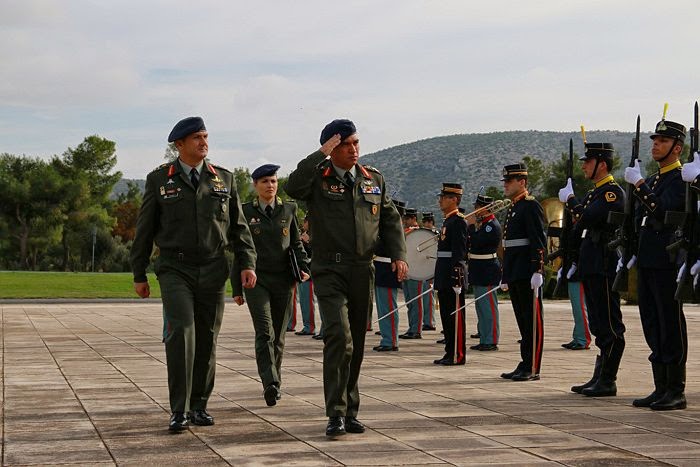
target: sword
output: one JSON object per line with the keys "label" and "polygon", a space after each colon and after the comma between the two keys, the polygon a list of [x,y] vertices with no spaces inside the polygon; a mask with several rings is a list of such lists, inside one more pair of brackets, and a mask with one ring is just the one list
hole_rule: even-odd
{"label": "sword", "polygon": [[383,319],[386,318],[395,313],[400,309],[405,306],[415,301],[420,298],[424,295],[434,290],[432,286],[425,291],[401,305],[398,306],[385,315],[373,322],[373,324],[376,324]]}

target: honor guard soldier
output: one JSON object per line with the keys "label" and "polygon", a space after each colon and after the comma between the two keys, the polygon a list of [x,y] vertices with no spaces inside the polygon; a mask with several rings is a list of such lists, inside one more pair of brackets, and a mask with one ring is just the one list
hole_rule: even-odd
{"label": "honor guard soldier", "polygon": [[[398,351],[398,329],[399,315],[397,311],[397,302],[398,292],[402,284],[398,281],[396,273],[392,270],[390,257],[385,256],[387,249],[380,238],[376,251],[376,255],[373,261],[375,269],[375,298],[377,306],[377,316],[379,320],[379,334],[381,338],[379,345],[373,347],[373,350],[378,352],[393,351]],[[391,312],[390,316],[387,315]]]}
{"label": "honor guard soldier", "polygon": [[[466,217],[468,225],[468,272],[469,282],[474,288],[475,298],[488,294],[475,302],[478,324],[479,344],[471,346],[471,350],[486,351],[498,350],[499,330],[499,316],[497,292],[501,279],[501,265],[496,252],[502,240],[502,232],[500,224],[493,213],[483,209],[474,215]],[[494,198],[479,194],[475,200],[474,207],[476,211],[492,203]],[[493,291],[487,294],[489,290]]]}
{"label": "honor guard soldier", "polygon": [[545,222],[542,206],[534,197],[529,195],[527,188],[528,171],[525,164],[518,163],[504,167],[502,175],[505,196],[511,200],[512,204],[507,211],[503,231],[504,258],[502,283],[504,289],[508,290],[521,336],[520,345],[521,361],[513,371],[501,374],[502,378],[518,381],[538,380],[542,356],[543,340],[543,319],[541,293],[543,278],[544,253],[546,246]]}
{"label": "honor guard soldier", "polygon": [[687,350],[687,330],[681,302],[675,299],[677,264],[670,257],[665,247],[673,241],[675,228],[664,223],[666,211],[683,211],[685,199],[685,187],[681,177],[681,164],[679,158],[683,148],[686,132],[685,126],[664,118],[657,125],[653,134],[652,155],[660,169],[645,180],[642,176],[638,160],[633,167],[625,168],[624,179],[634,186],[633,193],[638,202],[635,221],[639,237],[637,255],[633,256],[628,267],[637,266],[637,287],[640,315],[645,338],[651,352],[649,359],[651,363],[655,388],[649,396],[632,401],[635,407],[650,407],[655,410],[686,409],[685,389]]}
{"label": "honor guard soldier", "polygon": [[[683,165],[682,170],[682,178],[685,182],[689,183],[691,188],[700,194],[700,155],[696,151],[693,161]],[[691,268],[690,273],[693,277],[693,286],[697,291],[700,275],[700,260],[699,258]],[[700,225],[695,226],[696,229],[700,229]],[[700,216],[698,216],[698,223],[700,224]],[[697,244],[694,248],[700,248]]]}
{"label": "honor guard soldier", "polygon": [[345,434],[364,432],[364,427],[357,419],[360,399],[358,381],[363,354],[368,313],[371,306],[374,270],[372,262],[378,239],[382,238],[387,248],[386,254],[392,261],[392,268],[400,281],[404,280],[407,272],[405,241],[400,218],[386,191],[384,177],[374,168],[357,164],[359,153],[359,138],[354,124],[348,120],[334,120],[323,129],[320,140],[322,147],[301,161],[290,175],[285,189],[291,197],[306,201],[309,207],[314,251],[311,268],[324,327],[324,345],[323,372],[326,413],[329,419],[325,435],[332,437]]}
{"label": "honor guard soldier", "polygon": [[[296,286],[289,255],[290,248],[294,251],[303,279],[308,279],[308,260],[301,241],[296,217],[297,205],[293,202],[284,202],[277,195],[278,185],[277,172],[279,165],[266,164],[255,169],[251,175],[257,195],[252,201],[242,205],[243,212],[252,234],[257,253],[256,271],[258,280],[255,286],[244,291],[240,281],[232,281],[234,301],[240,306],[247,300],[255,332],[255,345],[256,361],[263,388],[263,396],[268,406],[274,406],[281,397],[281,369],[285,340],[285,333],[292,309],[293,292]],[[234,272],[240,270],[238,258],[234,258]]]}
{"label": "honor guard soldier", "polygon": [[[297,335],[309,335],[313,336],[316,329],[315,322],[315,312],[314,299],[313,282],[311,278],[310,279],[297,284],[297,296],[299,297],[303,326],[302,330],[294,333]],[[309,231],[308,214],[303,220],[300,238],[307,257],[310,261],[312,250],[311,241]]]}
{"label": "honor guard soldier", "polygon": [[224,250],[232,248],[240,263],[240,277],[231,277],[232,281],[239,281],[247,288],[254,287],[256,282],[255,268],[256,254],[250,232],[243,216],[233,174],[224,168],[211,164],[206,158],[208,151],[208,134],[201,117],[190,117],[177,122],[168,138],[168,142],[174,142],[179,154],[178,160],[161,165],[147,176],[143,200],[139,213],[131,254],[135,291],[142,299],[151,295],[145,272],[155,243],[161,251],[154,264],[162,294],[164,323],[163,340],[165,344],[171,414],[169,430],[175,432],[185,430],[189,422],[198,425],[214,425],[214,420],[205,410],[214,385],[216,364],[216,343],[224,312],[225,283],[231,269]]}
{"label": "honor guard soldier", "polygon": [[[422,297],[423,303],[423,308],[424,312],[423,317],[423,324],[422,331],[432,331],[436,330],[435,310],[434,301],[435,299],[433,290]],[[421,223],[423,228],[430,230],[434,233],[439,235],[439,231],[435,227],[435,221],[433,212],[427,211],[422,213],[421,218]],[[431,280],[425,282],[425,291],[433,286],[433,281]]]}
{"label": "honor guard soldier", "polygon": [[[398,336],[402,339],[421,339],[423,316],[423,297],[416,299],[425,289],[425,281],[410,279],[406,279],[402,284],[405,302],[408,303],[407,308],[407,315],[409,327],[407,331],[403,334]],[[420,228],[417,221],[417,210],[414,208],[406,208],[403,218],[404,231],[407,237],[413,231]]]}
{"label": "honor guard soldier", "polygon": [[615,277],[618,255],[607,247],[614,233],[614,226],[608,222],[608,212],[613,211],[622,212],[624,208],[624,193],[611,174],[613,166],[614,146],[608,143],[589,143],[585,142],[585,154],[581,159],[584,176],[594,183],[594,187],[580,201],[575,198],[570,177],[565,187],[559,191],[559,200],[565,203],[574,223],[572,236],[580,243],[577,261],[573,262],[567,275],[578,273],[584,288],[590,328],[601,354],[596,357],[593,376],[587,383],[571,387],[572,392],[595,397],[615,396],[617,392],[616,381],[619,366],[625,346],[624,332],[619,293],[613,290],[612,285]]}
{"label": "honor guard soldier", "polygon": [[461,184],[455,183],[443,183],[442,190],[438,196],[438,201],[444,217],[443,224],[440,233],[437,248],[437,258],[435,266],[434,287],[437,292],[445,343],[445,353],[443,357],[434,361],[437,365],[464,365],[466,361],[466,327],[465,323],[463,267],[467,252],[467,224],[459,213],[459,206],[463,192]]}

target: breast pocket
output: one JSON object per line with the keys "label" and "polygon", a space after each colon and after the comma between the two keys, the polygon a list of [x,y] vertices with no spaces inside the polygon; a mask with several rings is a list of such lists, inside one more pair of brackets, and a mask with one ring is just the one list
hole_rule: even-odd
{"label": "breast pocket", "polygon": [[162,214],[163,224],[170,224],[178,222],[185,218],[183,213],[184,205],[181,201],[185,198],[180,195],[161,199],[160,203]]}
{"label": "breast pocket", "polygon": [[214,218],[220,221],[228,221],[230,208],[229,203],[231,196],[225,193],[210,194],[208,205],[211,213]]}

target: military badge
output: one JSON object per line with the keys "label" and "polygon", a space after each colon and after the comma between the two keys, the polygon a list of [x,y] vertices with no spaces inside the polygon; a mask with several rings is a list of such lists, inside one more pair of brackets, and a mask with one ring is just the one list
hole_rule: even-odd
{"label": "military badge", "polygon": [[285,237],[289,235],[289,229],[285,227],[285,228],[282,229],[283,236],[285,236]]}
{"label": "military badge", "polygon": [[166,184],[166,185],[173,184],[174,182],[172,178],[169,178]]}
{"label": "military badge", "polygon": [[250,225],[259,224],[260,222],[260,218],[252,217],[249,222]]}
{"label": "military badge", "polygon": [[486,233],[487,232],[491,232],[492,231],[492,227],[489,225],[488,224],[485,228]]}
{"label": "military badge", "polygon": [[165,188],[166,187],[162,186],[160,188],[160,194],[161,196],[165,196]]}
{"label": "military badge", "polygon": [[381,194],[381,190],[380,187],[376,186],[366,186],[362,187],[362,192],[366,194]]}
{"label": "military badge", "polygon": [[259,235],[261,233],[261,229],[259,228],[255,228],[253,231],[254,233]]}
{"label": "military badge", "polygon": [[605,194],[605,198],[607,202],[615,202],[617,198],[616,194],[613,192],[606,192]]}
{"label": "military badge", "polygon": [[377,214],[378,210],[378,206],[376,205],[372,205],[372,214],[375,215]]}

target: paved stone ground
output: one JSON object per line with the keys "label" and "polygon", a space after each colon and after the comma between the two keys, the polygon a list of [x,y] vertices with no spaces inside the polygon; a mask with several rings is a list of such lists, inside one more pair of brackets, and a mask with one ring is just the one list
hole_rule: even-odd
{"label": "paved stone ground", "polygon": [[[688,410],[663,413],[633,408],[630,401],[651,391],[650,371],[636,307],[624,307],[628,343],[620,372],[618,397],[593,399],[570,393],[569,386],[588,380],[596,351],[566,351],[559,346],[570,339],[572,322],[566,302],[545,303],[545,348],[541,381],[516,383],[498,378],[499,372],[511,370],[518,361],[517,330],[510,305],[502,305],[502,334],[499,352],[471,352],[465,367],[436,367],[430,362],[441,355],[438,332],[425,332],[423,340],[401,341],[401,351],[381,354],[370,351],[379,338],[369,333],[361,381],[362,402],[359,419],[369,428],[363,435],[349,434],[335,441],[325,439],[320,342],[288,333],[284,364],[283,399],[271,409],[263,402],[254,359],[252,325],[246,308],[229,303],[219,341],[217,383],[209,408],[217,420],[214,427],[195,427],[180,435],[170,435],[166,428],[169,415],[163,347],[161,343],[161,306],[156,302],[108,304],[0,304],[2,324],[1,354],[2,410],[2,465],[56,464],[75,465],[152,465],[178,463],[188,465],[341,465],[438,464],[458,465],[501,464],[534,465],[700,465],[700,368],[694,356],[694,343],[700,335],[700,308],[686,307],[691,346],[688,370]],[[468,315],[468,332],[476,329],[473,308]]]}

